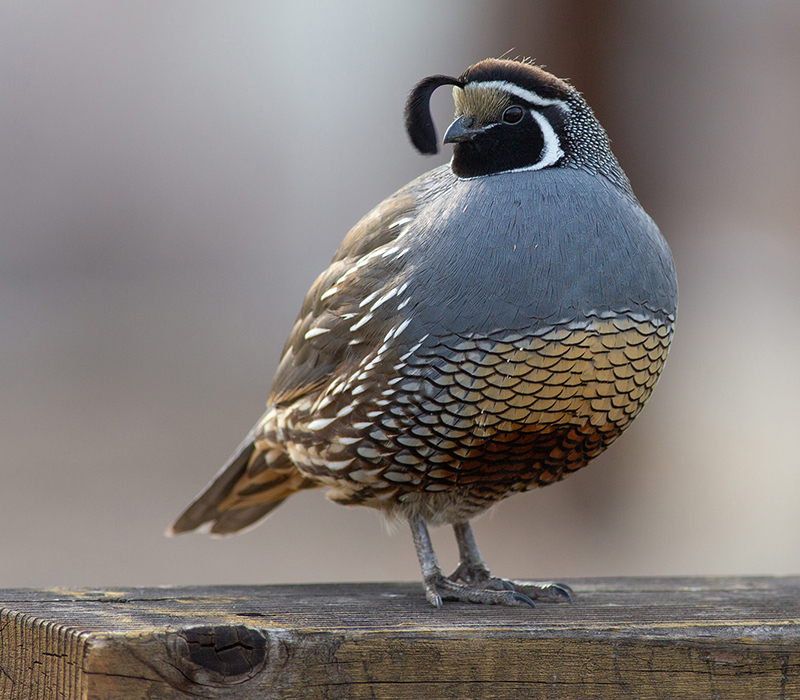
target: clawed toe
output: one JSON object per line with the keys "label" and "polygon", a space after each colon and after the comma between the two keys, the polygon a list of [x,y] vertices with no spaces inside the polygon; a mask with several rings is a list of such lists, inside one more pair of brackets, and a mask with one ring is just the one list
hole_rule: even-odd
{"label": "clawed toe", "polygon": [[535,600],[547,602],[560,602],[573,603],[573,592],[570,586],[561,582],[539,582],[515,580],[510,582],[516,590],[523,592]]}
{"label": "clawed toe", "polygon": [[442,606],[442,601],[447,600],[483,604],[492,604],[509,606],[528,605],[532,607],[536,607],[534,600],[524,593],[515,590],[511,583],[498,578],[490,578],[478,584],[458,582],[442,575],[437,575],[425,580],[424,584],[428,601],[437,608]]}
{"label": "clawed toe", "polygon": [[559,582],[542,582],[510,580],[492,576],[488,569],[484,566],[462,563],[444,580],[455,585],[475,590],[500,591],[512,592],[523,596],[523,601],[532,605],[534,600],[539,600],[545,602],[573,602],[572,590],[567,584]]}
{"label": "clawed toe", "polygon": [[438,608],[443,600],[452,600],[487,604],[516,605],[525,604],[535,607],[535,601],[563,603],[573,603],[572,589],[566,584],[555,582],[512,581],[492,576],[485,568],[479,575],[461,564],[449,577],[437,576],[425,583],[428,600]]}

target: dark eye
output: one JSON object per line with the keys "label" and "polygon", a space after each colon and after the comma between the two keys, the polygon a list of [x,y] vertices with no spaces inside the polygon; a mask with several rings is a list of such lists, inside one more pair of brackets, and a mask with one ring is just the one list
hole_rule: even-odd
{"label": "dark eye", "polygon": [[522,107],[515,105],[506,108],[501,119],[506,123],[513,124],[520,122],[524,115],[524,111]]}

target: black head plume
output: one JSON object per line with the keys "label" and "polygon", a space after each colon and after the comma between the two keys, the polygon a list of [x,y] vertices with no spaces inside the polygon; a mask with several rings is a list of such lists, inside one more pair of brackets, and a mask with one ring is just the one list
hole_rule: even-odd
{"label": "black head plume", "polygon": [[443,85],[451,85],[463,87],[464,82],[456,78],[442,75],[436,75],[425,78],[414,87],[409,95],[405,108],[405,123],[407,132],[412,143],[417,150],[426,155],[432,155],[438,152],[437,136],[430,111],[430,98],[434,90]]}

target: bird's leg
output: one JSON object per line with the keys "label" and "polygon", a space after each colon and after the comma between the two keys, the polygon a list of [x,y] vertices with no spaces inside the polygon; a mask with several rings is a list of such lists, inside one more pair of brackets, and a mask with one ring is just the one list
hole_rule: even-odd
{"label": "bird's leg", "polygon": [[[461,581],[465,583],[483,583],[492,579],[491,573],[483,561],[479,552],[469,521],[454,523],[453,527],[459,550],[460,562],[458,566],[448,578],[454,581]],[[510,585],[500,587],[511,589]]]}
{"label": "bird's leg", "polygon": [[447,579],[451,581],[496,590],[518,591],[531,599],[572,602],[571,589],[567,584],[552,582],[535,582],[511,581],[493,576],[481,558],[469,521],[454,523],[453,527],[459,548],[460,564]]}
{"label": "bird's leg", "polygon": [[409,521],[415,546],[421,567],[426,598],[435,607],[441,607],[443,600],[454,600],[458,601],[489,604],[518,605],[525,603],[535,605],[528,596],[505,587],[500,590],[470,583],[455,581],[444,576],[438,564],[432,545],[426,524],[421,517],[412,517]]}
{"label": "bird's leg", "polygon": [[422,518],[417,517],[409,520],[415,547],[420,564],[423,578],[423,583],[428,601],[435,607],[439,608],[442,604],[442,598],[437,589],[437,582],[444,578],[434,552],[427,527]]}

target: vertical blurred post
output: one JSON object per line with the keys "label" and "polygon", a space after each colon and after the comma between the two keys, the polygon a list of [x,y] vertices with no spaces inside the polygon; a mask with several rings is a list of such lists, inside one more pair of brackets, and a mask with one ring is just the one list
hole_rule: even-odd
{"label": "vertical blurred post", "polygon": [[501,5],[502,18],[498,27],[503,36],[508,38],[511,56],[529,56],[560,77],[568,79],[583,93],[603,124],[607,123],[610,110],[603,84],[612,52],[613,33],[610,29],[624,4],[610,0],[540,0],[532,2],[524,0],[509,0]]}

